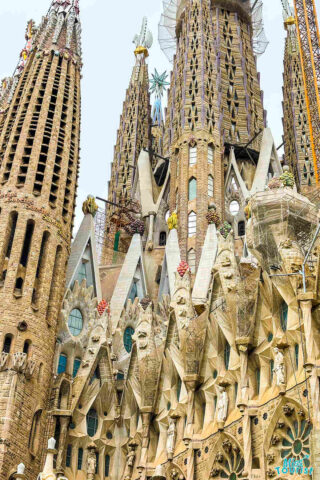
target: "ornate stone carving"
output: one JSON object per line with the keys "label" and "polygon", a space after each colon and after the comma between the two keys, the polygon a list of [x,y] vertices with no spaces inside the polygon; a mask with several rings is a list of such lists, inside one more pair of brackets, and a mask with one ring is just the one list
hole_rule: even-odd
{"label": "ornate stone carving", "polygon": [[88,448],[87,465],[87,480],[94,480],[95,476],[96,468],[96,450],[95,445],[91,444]]}
{"label": "ornate stone carving", "polygon": [[169,423],[169,425],[167,433],[167,440],[166,444],[167,454],[168,460],[172,460],[173,458],[175,448],[176,436],[176,419],[174,418],[170,418]]}
{"label": "ornate stone carving", "polygon": [[285,405],[284,405],[282,409],[283,409],[284,414],[288,417],[291,417],[294,412],[294,408],[287,404]]}
{"label": "ornate stone carving", "polygon": [[225,388],[221,386],[218,386],[219,398],[218,396],[217,411],[218,411],[217,418],[218,422],[225,422],[226,418],[227,418],[228,408],[228,404],[229,402],[227,393]]}
{"label": "ornate stone carving", "polygon": [[24,372],[25,369],[27,364],[27,354],[22,352],[17,352],[13,354],[12,359],[13,365],[13,369],[19,373],[20,373]]}
{"label": "ornate stone carving", "polygon": [[0,357],[0,371],[2,371],[6,369],[8,363],[9,355],[9,354],[5,352],[1,352]]}
{"label": "ornate stone carving", "polygon": [[34,373],[36,365],[36,362],[34,360],[30,359],[29,361],[28,359],[25,370],[25,375],[27,379],[31,379]]}
{"label": "ornate stone carving", "polygon": [[284,356],[282,352],[278,347],[274,348],[275,356],[274,372],[276,375],[276,382],[278,386],[282,386],[285,385],[286,381],[286,369],[284,361]]}
{"label": "ornate stone carving", "polygon": [[135,441],[131,441],[128,445],[128,453],[126,457],[126,465],[123,480],[131,480],[136,457],[136,449],[138,445]]}

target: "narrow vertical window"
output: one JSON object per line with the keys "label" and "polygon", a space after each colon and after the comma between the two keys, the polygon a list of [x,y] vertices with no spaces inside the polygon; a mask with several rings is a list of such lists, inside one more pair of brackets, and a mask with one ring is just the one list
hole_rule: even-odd
{"label": "narrow vertical window", "polygon": [[190,147],[189,150],[189,166],[192,166],[196,164],[197,160],[197,147]]}
{"label": "narrow vertical window", "polygon": [[39,448],[40,428],[41,419],[42,411],[38,410],[34,415],[30,432],[29,439],[29,447],[30,451],[34,454],[38,453]]}
{"label": "narrow vertical window", "polygon": [[285,331],[287,330],[288,316],[288,305],[284,302],[282,302],[280,308],[280,321],[282,330]]}
{"label": "narrow vertical window", "polygon": [[67,355],[63,354],[61,354],[59,358],[58,369],[57,373],[60,374],[65,372],[67,367]]}
{"label": "narrow vertical window", "polygon": [[235,402],[237,401],[238,391],[238,383],[236,382],[234,386],[235,401]]}
{"label": "narrow vertical window", "polygon": [[118,252],[119,250],[119,245],[121,232],[119,231],[115,234],[114,243],[114,251]]}
{"label": "narrow vertical window", "polygon": [[160,232],[159,239],[159,246],[165,246],[166,244],[166,236],[167,238],[166,232]]}
{"label": "narrow vertical window", "polygon": [[105,457],[105,477],[109,477],[110,465],[110,457],[111,456],[107,455]]}
{"label": "narrow vertical window", "polygon": [[69,444],[67,447],[66,456],[66,467],[71,467],[72,455],[72,445]]}
{"label": "narrow vertical window", "polygon": [[28,261],[30,252],[30,248],[34,230],[34,221],[30,220],[27,223],[27,225],[23,245],[21,253],[20,259],[17,276],[15,286],[15,294],[21,294],[23,288]]}
{"label": "narrow vertical window", "polygon": [[79,448],[78,451],[78,461],[77,466],[78,470],[82,470],[83,460],[83,448]]}
{"label": "narrow vertical window", "polygon": [[55,261],[54,265],[50,291],[49,298],[47,313],[47,320],[49,325],[51,325],[53,320],[58,314],[59,305],[57,307],[57,301],[60,294],[59,289],[58,276],[58,272],[60,271],[62,259],[62,247],[58,245],[56,252]]}
{"label": "narrow vertical window", "polygon": [[3,347],[2,351],[9,354],[11,349],[12,341],[13,336],[11,334],[7,334],[9,335],[6,335],[4,340]]}
{"label": "narrow vertical window", "polygon": [[188,264],[190,268],[192,274],[194,274],[196,269],[196,253],[194,249],[190,249],[188,252],[187,261],[188,259]]}
{"label": "narrow vertical window", "polygon": [[24,343],[23,349],[23,353],[25,353],[27,355],[31,354],[30,353],[31,340],[30,342],[30,340],[26,340]]}
{"label": "narrow vertical window", "polygon": [[81,359],[77,358],[74,359],[73,370],[73,378],[75,378],[77,374],[81,364]]}
{"label": "narrow vertical window", "polygon": [[208,178],[208,195],[209,197],[213,197],[214,195],[214,181],[212,175],[209,175]]}
{"label": "narrow vertical window", "polygon": [[38,305],[40,298],[40,292],[43,282],[44,276],[46,269],[45,269],[48,250],[48,245],[50,236],[49,232],[44,232],[41,244],[38,262],[35,279],[33,292],[32,301],[35,306],[39,306]]}
{"label": "narrow vertical window", "polygon": [[196,213],[193,211],[189,213],[188,220],[188,237],[191,237],[195,235],[196,233],[196,226],[197,220]]}
{"label": "narrow vertical window", "polygon": [[95,473],[98,474],[99,470],[99,452],[96,452],[96,468]]}
{"label": "narrow vertical window", "polygon": [[230,348],[230,344],[226,340],[224,355],[224,361],[226,370],[230,369],[229,368],[230,358],[230,353],[231,349]]}
{"label": "narrow vertical window", "polygon": [[197,182],[195,178],[191,178],[189,181],[189,186],[188,195],[189,201],[191,201],[195,199],[197,194]]}
{"label": "narrow vertical window", "polygon": [[123,339],[125,350],[129,353],[131,352],[132,348],[132,337],[134,333],[134,329],[131,327],[127,327],[125,330]]}
{"label": "narrow vertical window", "polygon": [[245,236],[245,221],[239,221],[238,226],[238,236],[240,237]]}
{"label": "narrow vertical window", "polygon": [[212,146],[208,146],[208,164],[213,164],[214,150]]}
{"label": "narrow vertical window", "polygon": [[7,229],[5,236],[5,241],[3,250],[1,258],[0,269],[0,286],[3,286],[6,277],[9,259],[11,254],[13,242],[15,234],[18,216],[17,212],[11,212]]}
{"label": "narrow vertical window", "polygon": [[98,415],[95,409],[91,408],[89,411],[86,418],[87,426],[87,432],[90,437],[92,437],[96,434],[98,427]]}

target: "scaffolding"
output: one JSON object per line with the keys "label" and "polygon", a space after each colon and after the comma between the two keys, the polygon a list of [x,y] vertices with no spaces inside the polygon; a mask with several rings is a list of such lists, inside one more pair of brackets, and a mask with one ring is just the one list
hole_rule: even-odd
{"label": "scaffolding", "polygon": [[[185,7],[186,0],[163,0],[163,11],[158,28],[158,36],[160,47],[170,62],[172,62],[176,51],[176,45],[177,41],[176,32],[177,20],[180,16],[180,14]],[[251,18],[253,34],[253,44],[254,54],[258,56],[262,55],[265,51],[269,42],[268,41],[265,33],[263,19],[263,4],[262,0],[247,0],[247,6],[244,5],[245,10],[247,10]]]}

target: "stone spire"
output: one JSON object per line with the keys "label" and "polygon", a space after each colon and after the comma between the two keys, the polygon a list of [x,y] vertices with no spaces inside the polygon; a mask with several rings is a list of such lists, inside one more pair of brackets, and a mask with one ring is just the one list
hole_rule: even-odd
{"label": "stone spire", "polygon": [[[152,35],[147,28],[147,19],[144,17],[140,34],[135,36],[133,42],[136,48],[134,52],[136,58],[129,85],[123,105],[123,110],[120,119],[120,125],[117,134],[117,139],[114,151],[114,156],[111,173],[111,178],[108,187],[108,200],[114,204],[126,203],[131,199],[131,195],[136,169],[137,161],[140,153],[143,148],[149,148],[151,144],[151,114],[148,67],[146,60],[148,56],[148,50],[152,44]],[[110,221],[113,214],[118,208],[113,205],[108,205],[106,212],[106,226],[108,238],[104,250],[102,262],[110,262],[113,254],[115,235],[117,232],[117,227]]]}

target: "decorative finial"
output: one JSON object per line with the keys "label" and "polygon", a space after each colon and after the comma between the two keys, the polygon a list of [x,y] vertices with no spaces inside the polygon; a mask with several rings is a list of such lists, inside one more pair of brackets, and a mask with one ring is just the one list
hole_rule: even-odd
{"label": "decorative finial", "polygon": [[165,91],[166,91],[166,87],[170,85],[171,84],[165,80],[168,78],[168,75],[166,71],[165,71],[161,74],[158,73],[156,68],[151,76],[152,77],[150,81],[151,86],[150,87],[150,92],[155,94],[155,98],[160,100],[163,96]]}
{"label": "decorative finial", "polygon": [[134,43],[136,47],[135,54],[136,56],[142,54],[146,57],[148,56],[148,49],[150,49],[153,43],[153,36],[151,31],[147,29],[148,25],[148,22],[147,17],[143,17],[142,25],[140,35],[136,34],[133,40],[133,44]]}
{"label": "decorative finial", "polygon": [[98,208],[98,207],[93,196],[89,195],[88,196],[85,202],[83,203],[82,210],[85,215],[90,214],[91,214],[94,218],[97,212]]}
{"label": "decorative finial", "polygon": [[169,217],[167,222],[169,230],[177,229],[178,223],[178,218],[177,213],[175,210],[170,217]]}

